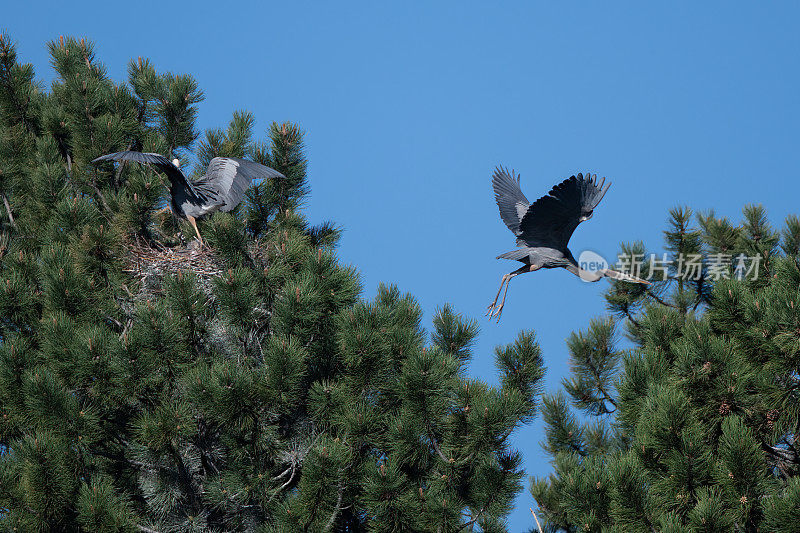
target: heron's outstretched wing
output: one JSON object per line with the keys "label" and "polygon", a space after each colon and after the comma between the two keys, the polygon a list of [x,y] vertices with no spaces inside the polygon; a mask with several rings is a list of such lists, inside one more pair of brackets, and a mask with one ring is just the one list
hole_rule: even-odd
{"label": "heron's outstretched wing", "polygon": [[220,210],[225,212],[233,210],[241,201],[246,191],[254,179],[272,178],[285,178],[283,174],[263,165],[247,160],[232,158],[215,157],[211,160],[204,176],[193,182],[194,186],[201,192],[212,197],[220,206]]}
{"label": "heron's outstretched wing", "polygon": [[506,169],[502,167],[497,167],[492,177],[492,185],[502,220],[513,233],[517,235],[519,231],[520,222],[530,206],[530,203],[522,192],[519,184],[520,176],[512,170],[510,172]]}
{"label": "heron's outstretched wing", "polygon": [[101,156],[91,162],[96,163],[104,161],[133,161],[142,164],[149,164],[167,175],[173,187],[177,185],[185,188],[193,192],[193,187],[179,168],[174,165],[171,161],[162,155],[155,153],[146,153],[134,151],[122,151]]}
{"label": "heron's outstretched wing", "polygon": [[532,204],[522,218],[518,235],[518,243],[530,246],[544,246],[562,249],[566,247],[571,236],[579,223],[591,217],[594,209],[600,202],[610,186],[610,182],[605,186],[605,177],[599,184],[595,175],[580,174],[573,176],[552,188],[550,192]]}

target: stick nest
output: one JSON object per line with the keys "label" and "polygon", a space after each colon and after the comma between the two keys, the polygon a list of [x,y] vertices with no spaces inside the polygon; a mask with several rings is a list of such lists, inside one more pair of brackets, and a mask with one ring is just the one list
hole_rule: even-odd
{"label": "stick nest", "polygon": [[166,276],[190,273],[194,275],[204,292],[210,293],[212,279],[221,275],[224,270],[224,264],[221,258],[217,257],[213,250],[200,246],[197,241],[191,241],[189,244],[169,247],[156,243],[129,242],[126,247],[128,248],[127,260],[123,271],[139,281],[143,292],[156,293],[160,292],[162,278]]}

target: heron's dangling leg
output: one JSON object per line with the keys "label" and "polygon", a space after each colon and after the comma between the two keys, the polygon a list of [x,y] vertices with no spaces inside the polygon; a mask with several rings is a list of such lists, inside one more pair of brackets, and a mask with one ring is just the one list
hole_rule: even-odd
{"label": "heron's dangling leg", "polygon": [[484,316],[491,316],[496,305],[503,288],[510,278],[509,279],[510,274],[504,274],[501,279],[501,284],[495,297],[493,301],[487,308],[487,312]]}
{"label": "heron's dangling leg", "polygon": [[205,246],[196,224],[196,220],[193,216],[186,215],[187,220],[188,220],[194,229],[201,245],[201,246]]}
{"label": "heron's dangling leg", "polygon": [[509,273],[506,283],[502,301],[501,301],[500,305],[496,307],[493,314],[494,316],[490,315],[490,321],[493,317],[499,321],[505,302],[509,286],[510,286],[510,281],[514,276],[519,275],[516,273]]}
{"label": "heron's dangling leg", "polygon": [[[494,302],[489,307],[489,312],[487,313],[490,319],[495,318],[499,321],[505,302],[511,279],[517,275],[536,270],[542,267],[531,265],[526,265],[503,276],[500,288]],[[503,298],[499,306],[496,303],[503,288],[505,284],[505,291],[503,295]]]}

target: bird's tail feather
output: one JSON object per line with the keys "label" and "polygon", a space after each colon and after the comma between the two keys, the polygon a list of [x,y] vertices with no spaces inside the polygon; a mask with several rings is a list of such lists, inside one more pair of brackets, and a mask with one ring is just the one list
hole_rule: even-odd
{"label": "bird's tail feather", "polygon": [[528,256],[529,255],[529,251],[525,249],[518,249],[512,251],[506,252],[497,256],[497,259],[520,260]]}

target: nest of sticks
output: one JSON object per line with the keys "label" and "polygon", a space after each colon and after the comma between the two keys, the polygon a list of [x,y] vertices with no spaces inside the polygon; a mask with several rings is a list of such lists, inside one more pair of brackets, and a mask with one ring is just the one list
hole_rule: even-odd
{"label": "nest of sticks", "polygon": [[127,260],[123,270],[127,274],[140,282],[141,292],[150,293],[158,293],[161,289],[161,282],[164,277],[170,275],[190,274],[194,275],[204,292],[210,293],[212,279],[221,275],[224,270],[223,261],[211,250],[202,246],[196,241],[191,241],[186,245],[168,247],[158,243],[145,243],[137,241],[127,243]]}

